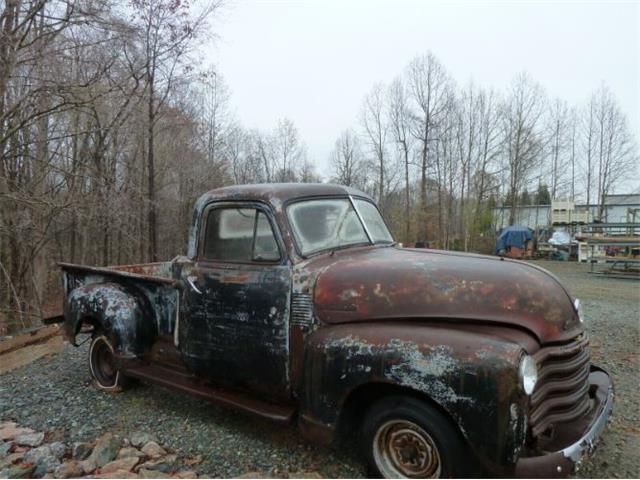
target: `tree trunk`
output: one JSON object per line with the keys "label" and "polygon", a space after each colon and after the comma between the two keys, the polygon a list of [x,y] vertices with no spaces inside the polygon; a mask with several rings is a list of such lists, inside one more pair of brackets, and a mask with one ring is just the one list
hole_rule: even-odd
{"label": "tree trunk", "polygon": [[409,154],[406,142],[403,142],[403,146],[405,165],[405,239],[404,237],[405,242],[409,242],[410,238],[410,196],[409,163]]}
{"label": "tree trunk", "polygon": [[423,142],[421,170],[421,190],[420,203],[422,227],[419,232],[422,237],[420,240],[426,241],[428,237],[429,231],[427,220],[427,173],[428,153],[429,129],[429,114],[425,118],[425,126]]}
{"label": "tree trunk", "polygon": [[155,179],[154,136],[155,130],[154,119],[155,121],[154,100],[154,91],[153,78],[151,78],[149,84],[148,115],[148,129],[147,133],[148,137],[147,154],[148,184],[147,196],[148,208],[148,233],[149,237],[148,252],[148,257],[151,262],[158,262],[157,239],[157,223],[156,202]]}

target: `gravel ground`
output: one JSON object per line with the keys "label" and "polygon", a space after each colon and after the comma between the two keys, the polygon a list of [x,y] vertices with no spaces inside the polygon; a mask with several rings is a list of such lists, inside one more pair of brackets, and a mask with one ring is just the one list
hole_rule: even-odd
{"label": "gravel ground", "polygon": [[639,388],[640,378],[640,284],[637,280],[608,278],[589,274],[589,265],[566,262],[535,261],[534,263],[555,273],[574,296],[581,299],[581,307],[590,336],[592,362],[602,367],[612,375],[616,393],[613,415],[595,454],[578,472],[578,477],[591,478],[640,478],[640,392]]}
{"label": "gravel ground", "polygon": [[[344,444],[331,448],[320,448],[305,442],[293,427],[283,427],[155,386],[139,384],[121,394],[106,394],[92,388],[86,360],[87,344],[78,349],[68,346],[60,353],[0,376],[0,421],[12,420],[34,429],[51,431],[62,440],[89,441],[106,432],[125,436],[136,430],[148,431],[182,456],[202,455],[204,462],[193,467],[198,473],[216,477],[231,477],[253,472],[280,477],[295,476],[314,471],[325,477],[364,477],[354,446]],[[592,277],[587,272],[588,266],[571,263],[539,261],[535,263],[555,272],[582,302],[591,336],[593,362],[602,366],[613,375],[617,394],[614,415],[594,458],[585,464],[579,473],[580,477],[640,477],[640,396],[638,388],[640,373],[638,354],[640,327],[640,282]]]}
{"label": "gravel ground", "polygon": [[344,447],[320,448],[305,442],[295,428],[277,425],[262,419],[219,407],[212,403],[159,387],[141,383],[133,385],[123,393],[104,393],[92,387],[87,364],[88,343],[77,349],[69,345],[60,353],[0,376],[0,422],[10,420],[38,431],[53,431],[55,439],[69,442],[93,440],[101,434],[109,432],[125,437],[138,430],[150,433],[181,457],[202,455],[202,464],[189,467],[199,474],[211,477],[234,477],[250,472],[259,472],[251,476],[272,476],[279,477],[300,476],[307,472],[317,472],[325,478],[363,477],[364,473],[353,450]]}

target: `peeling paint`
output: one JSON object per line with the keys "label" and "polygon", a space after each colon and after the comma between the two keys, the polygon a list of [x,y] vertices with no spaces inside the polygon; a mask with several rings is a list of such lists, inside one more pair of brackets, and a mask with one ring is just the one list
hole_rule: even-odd
{"label": "peeling paint", "polygon": [[[355,247],[303,258],[297,253],[284,210],[289,200],[331,195],[366,195],[344,186],[276,184],[224,187],[200,196],[194,207],[186,253],[169,262],[126,265],[104,268],[63,264],[65,292],[65,332],[72,339],[80,322],[90,318],[108,333],[119,356],[145,363],[158,357],[173,362],[199,382],[213,384],[297,409],[312,435],[328,439],[335,430],[343,408],[352,393],[369,386],[408,390],[436,404],[455,422],[477,456],[490,465],[511,466],[523,452],[531,410],[517,379],[518,362],[523,353],[550,352],[553,347],[540,348],[540,344],[570,342],[583,331],[571,300],[556,278],[541,269],[521,263],[474,255],[386,246]],[[265,212],[274,226],[282,257],[278,264],[225,264],[206,261],[198,256],[202,218],[215,202],[250,205]]]}
{"label": "peeling paint", "polygon": [[433,347],[428,347],[426,351],[421,351],[415,343],[393,340],[387,347],[403,352],[405,361],[392,365],[386,376],[392,380],[419,391],[427,392],[441,404],[454,404],[463,402],[470,406],[474,406],[474,399],[469,396],[459,395],[452,387],[446,383],[446,378],[453,375],[459,375],[460,363],[453,355],[453,348],[444,344]]}

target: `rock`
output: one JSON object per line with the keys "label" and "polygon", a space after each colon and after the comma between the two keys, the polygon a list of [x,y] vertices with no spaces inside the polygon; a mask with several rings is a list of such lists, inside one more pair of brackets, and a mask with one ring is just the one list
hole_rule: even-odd
{"label": "rock", "polygon": [[49,473],[53,473],[60,464],[59,460],[52,456],[46,456],[38,459],[35,463],[35,468],[32,474],[33,478],[41,478],[45,477]]}
{"label": "rock", "polygon": [[190,470],[187,471],[180,471],[175,473],[174,476],[175,478],[188,479],[193,479],[198,478],[197,472]]}
{"label": "rock", "polygon": [[[24,462],[35,464],[35,468],[32,475],[36,478],[41,478],[55,470],[60,464],[59,458],[61,458],[64,451],[58,456],[60,447],[55,445],[48,444],[30,450],[24,454]],[[54,453],[54,449],[57,451]]]}
{"label": "rock", "polygon": [[12,442],[6,442],[2,441],[4,442],[0,442],[0,458],[2,458],[8,455],[9,451],[11,448],[13,444]]}
{"label": "rock", "polygon": [[184,459],[184,463],[187,465],[191,466],[192,465],[196,465],[202,463],[203,457],[202,459],[202,455],[194,455],[196,456],[191,456]]}
{"label": "rock", "polygon": [[19,445],[23,446],[36,447],[40,446],[44,440],[44,432],[34,432],[32,433],[25,433],[18,435],[14,436],[14,442]]}
{"label": "rock", "polygon": [[118,452],[120,441],[119,439],[110,434],[106,434],[99,439],[89,458],[93,460],[97,467],[101,467],[114,460]]}
{"label": "rock", "polygon": [[44,445],[39,447],[32,449],[24,453],[24,459],[25,461],[34,463],[42,458],[53,457],[53,454],[51,450],[49,445]]}
{"label": "rock", "polygon": [[144,454],[137,449],[132,447],[125,447],[127,448],[122,448],[119,452],[116,458],[118,459],[134,457],[138,458],[146,456]]}
{"label": "rock", "polygon": [[160,471],[150,470],[148,470],[143,468],[138,471],[139,478],[143,478],[147,479],[162,478],[171,478],[171,476]]}
{"label": "rock", "polygon": [[21,464],[17,465],[12,465],[4,470],[0,471],[0,478],[31,478],[33,472],[35,468],[35,466],[31,464]]}
{"label": "rock", "polygon": [[55,469],[54,473],[54,477],[59,479],[63,479],[81,477],[85,473],[76,460],[72,460],[62,464]]}
{"label": "rock", "polygon": [[151,470],[165,473],[169,473],[178,470],[179,466],[177,463],[177,456],[173,454],[165,457],[160,458],[156,460],[151,460],[146,462],[140,466],[140,470],[141,469]]}
{"label": "rock", "polygon": [[19,427],[13,422],[7,422],[0,425],[0,440],[5,441],[9,440],[13,440],[16,436],[34,433],[34,431],[28,428],[23,428]]}
{"label": "rock", "polygon": [[88,458],[92,451],[92,446],[87,443],[82,442],[78,442],[73,444],[72,457],[75,459],[80,461]]}
{"label": "rock", "polygon": [[131,445],[138,448],[142,447],[148,443],[153,442],[158,442],[157,438],[154,435],[144,432],[137,431],[139,432],[134,432],[131,436],[130,441]]}
{"label": "rock", "polygon": [[117,472],[117,471],[124,470],[130,471],[136,466],[139,460],[137,457],[129,457],[110,462],[102,467],[100,470],[101,474]]}
{"label": "rock", "polygon": [[21,461],[24,457],[25,453],[23,452],[15,452],[10,454],[4,459],[9,463],[16,463]]}
{"label": "rock", "polygon": [[94,460],[90,457],[85,460],[79,462],[78,465],[83,471],[85,474],[89,474],[93,472],[97,467],[97,466]]}
{"label": "rock", "polygon": [[105,479],[117,479],[136,478],[140,477],[136,474],[127,470],[118,470],[118,471],[102,474],[98,474],[93,476],[92,478],[100,479],[104,478]]}
{"label": "rock", "polygon": [[152,458],[157,458],[162,456],[168,453],[163,448],[154,441],[150,441],[143,446],[141,450],[144,454]]}
{"label": "rock", "polygon": [[294,479],[320,479],[324,478],[321,474],[315,471],[311,471],[313,472],[299,472],[293,473],[289,475],[289,478]]}
{"label": "rock", "polygon": [[54,442],[49,444],[48,444],[53,456],[58,459],[61,459],[66,454],[67,448],[66,444],[62,442]]}

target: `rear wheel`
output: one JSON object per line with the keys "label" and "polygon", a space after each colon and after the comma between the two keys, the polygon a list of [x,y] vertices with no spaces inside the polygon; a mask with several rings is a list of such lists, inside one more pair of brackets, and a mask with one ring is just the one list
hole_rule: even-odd
{"label": "rear wheel", "polygon": [[90,346],[89,355],[89,365],[91,374],[97,387],[106,391],[119,391],[123,389],[125,377],[116,366],[115,359],[115,352],[111,343],[105,335],[98,333],[93,338]]}
{"label": "rear wheel", "polygon": [[464,442],[459,433],[447,418],[439,411],[427,403],[411,397],[392,396],[382,399],[372,406],[364,420],[362,432],[362,445],[372,475],[384,478],[433,478],[462,477],[468,474],[464,466],[469,464]]}

